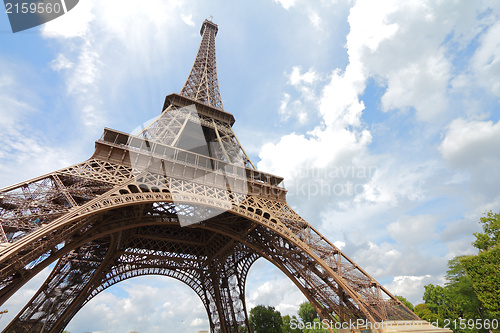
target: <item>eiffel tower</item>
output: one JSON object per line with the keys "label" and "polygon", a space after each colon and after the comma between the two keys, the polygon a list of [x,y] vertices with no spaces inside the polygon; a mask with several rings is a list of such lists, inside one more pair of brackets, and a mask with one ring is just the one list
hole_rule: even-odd
{"label": "eiffel tower", "polygon": [[184,282],[196,292],[205,306],[212,332],[240,332],[242,327],[249,327],[248,310],[245,301],[245,282],[250,267],[258,258],[265,258],[285,274],[300,290],[322,318],[330,322],[342,323],[364,320],[368,323],[403,320],[418,321],[418,317],[358,265],[288,206],[282,178],[256,169],[232,130],[234,116],[224,110],[218,85],[215,42],[218,26],[210,20],[204,20],[200,31],[202,38],[192,69],[180,93],[167,95],[160,115],[134,135],[107,128],[96,142],[94,155],[87,161],[0,190],[0,305],[12,296],[28,281],[51,264],[56,263],[47,279],[28,303],[3,332],[61,332],[79,310],[103,290],[126,279],[147,275],[164,275]]}

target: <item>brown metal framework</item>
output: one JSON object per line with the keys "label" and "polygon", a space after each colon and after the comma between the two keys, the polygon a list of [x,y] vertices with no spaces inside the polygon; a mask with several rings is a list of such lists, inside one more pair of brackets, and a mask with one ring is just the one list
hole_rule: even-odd
{"label": "brown metal framework", "polygon": [[200,31],[202,38],[197,55],[194,62],[193,66],[184,86],[181,91],[181,95],[200,101],[215,108],[223,109],[218,82],[217,72],[215,40],[218,30],[218,26],[209,20],[205,20]]}
{"label": "brown metal framework", "polygon": [[256,259],[265,258],[287,275],[313,305],[323,319],[341,322],[363,318],[375,323],[385,320],[414,320],[418,317],[288,206],[281,177],[258,171],[241,146],[232,129],[234,117],[223,110],[216,74],[215,49],[216,24],[206,19],[201,29],[202,40],[191,72],[180,94],[166,96],[163,112],[139,134],[133,135],[106,128],[90,160],[0,190],[0,304],[2,304],[30,279],[57,259],[57,264],[43,285],[4,332],[61,332],[81,307],[103,290],[125,279],[151,274],[169,276],[185,283],[197,293],[206,308],[212,332],[238,332],[239,327],[249,325],[245,299],[245,281],[249,269]]}

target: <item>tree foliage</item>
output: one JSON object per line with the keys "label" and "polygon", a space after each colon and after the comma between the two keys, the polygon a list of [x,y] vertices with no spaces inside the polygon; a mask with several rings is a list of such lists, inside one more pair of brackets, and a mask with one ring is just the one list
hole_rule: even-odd
{"label": "tree foliage", "polygon": [[427,304],[419,304],[414,307],[414,312],[422,319],[432,323],[436,322],[439,318],[439,316],[431,311],[428,307]]}
{"label": "tree foliage", "polygon": [[298,312],[299,317],[300,317],[303,322],[313,322],[315,318],[316,319],[320,319],[315,309],[311,303],[306,301],[301,304],[300,305]]}
{"label": "tree foliage", "polygon": [[[433,322],[438,321],[442,325],[445,319],[449,322],[464,320],[482,321],[500,318],[500,214],[489,211],[480,220],[483,229],[482,233],[474,233],[476,240],[472,243],[479,251],[478,255],[456,257],[448,262],[448,270],[446,276],[447,281],[444,287],[429,284],[425,286],[425,292],[423,298],[426,304],[420,304],[415,307],[415,313],[421,318]],[[462,329],[454,327],[449,327],[456,332],[488,332],[487,329],[475,327]]]}
{"label": "tree foliage", "polygon": [[288,315],[286,315],[282,317],[283,326],[282,324],[282,333],[303,333],[303,330],[297,327],[293,328],[292,327],[291,322],[292,324],[292,320],[296,323],[298,322],[298,318],[295,315],[291,317]]}
{"label": "tree foliage", "polygon": [[483,231],[482,233],[474,233],[476,239],[473,245],[479,249],[479,255],[464,257],[460,260],[471,282],[478,301],[482,303],[487,314],[493,318],[500,318],[500,213],[494,213],[490,211],[485,214],[480,220]]}
{"label": "tree foliage", "polygon": [[461,256],[462,257],[457,257],[449,261],[448,265],[449,269],[446,276],[447,282],[446,287],[449,297],[452,301],[451,305],[456,315],[461,318],[481,318],[480,307],[481,309],[481,302],[478,298],[475,292],[472,281],[462,261],[465,257]]}
{"label": "tree foliage", "polygon": [[396,295],[395,297],[399,299],[402,303],[412,311],[414,311],[414,307],[412,303],[408,301],[405,297]]}
{"label": "tree foliage", "polygon": [[282,333],[282,326],[283,324],[281,315],[279,311],[275,310],[275,308],[271,306],[258,305],[257,307],[252,308],[250,312],[249,323],[253,333]]}
{"label": "tree foliage", "polygon": [[483,308],[487,311],[492,318],[500,318],[500,245],[480,253],[476,256],[467,257],[462,259],[462,263],[466,268],[467,273],[470,277],[477,299],[483,304]]}
{"label": "tree foliage", "polygon": [[490,211],[485,214],[485,216],[480,218],[480,222],[482,225],[483,233],[474,233],[476,239],[473,245],[481,251],[484,251],[492,248],[500,244],[500,213],[494,213]]}
{"label": "tree foliage", "polygon": [[298,317],[294,315],[292,316],[286,315],[282,317],[279,312],[274,309],[274,307],[260,305],[251,309],[249,319],[251,328],[254,333],[262,333],[260,332],[271,333],[278,332],[278,326],[280,333],[329,333],[329,330],[324,328],[325,325],[321,322],[319,317],[314,307],[309,302],[305,302],[300,305],[298,312],[297,310]]}

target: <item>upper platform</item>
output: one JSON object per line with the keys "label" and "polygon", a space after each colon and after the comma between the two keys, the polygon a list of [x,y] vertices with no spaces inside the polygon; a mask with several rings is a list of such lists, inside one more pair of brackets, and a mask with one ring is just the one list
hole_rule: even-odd
{"label": "upper platform", "polygon": [[198,113],[212,118],[218,120],[231,126],[234,124],[235,120],[234,116],[230,113],[218,108],[216,108],[203,102],[193,98],[174,93],[166,96],[162,111],[166,109],[171,105],[179,107],[184,107],[195,104]]}

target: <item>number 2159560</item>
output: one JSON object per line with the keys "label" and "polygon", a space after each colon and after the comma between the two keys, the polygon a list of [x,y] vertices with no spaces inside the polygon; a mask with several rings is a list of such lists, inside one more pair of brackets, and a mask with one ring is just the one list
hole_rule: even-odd
{"label": "number 2159560", "polygon": [[17,3],[13,4],[9,2],[5,2],[6,10],[6,14],[25,14],[29,13],[34,14],[41,14],[45,13],[49,14],[54,13],[58,13],[62,11],[62,7],[60,3],[51,3],[49,2],[45,3],[41,2],[35,3]]}

